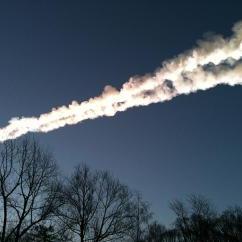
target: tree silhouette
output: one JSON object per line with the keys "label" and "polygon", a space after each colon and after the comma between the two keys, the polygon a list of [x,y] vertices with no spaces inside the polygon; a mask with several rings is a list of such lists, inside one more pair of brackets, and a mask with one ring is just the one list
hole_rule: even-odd
{"label": "tree silhouette", "polygon": [[117,240],[125,236],[132,227],[131,212],[131,194],[128,188],[120,183],[120,182],[107,172],[100,172],[92,171],[85,165],[77,167],[72,175],[68,180],[63,190],[62,195],[63,206],[58,210],[59,217],[70,231],[76,235],[81,242],[88,241],[95,241],[93,242],[104,241]]}
{"label": "tree silhouette", "polygon": [[0,194],[2,206],[3,208],[1,212],[3,217],[2,226],[1,241],[3,242],[11,240],[18,241],[29,231],[35,226],[46,220],[50,219],[58,203],[57,194],[59,186],[57,179],[56,165],[54,160],[50,153],[41,148],[35,140],[25,139],[18,142],[14,141],[6,142],[1,146],[0,157],[1,155],[0,166]]}

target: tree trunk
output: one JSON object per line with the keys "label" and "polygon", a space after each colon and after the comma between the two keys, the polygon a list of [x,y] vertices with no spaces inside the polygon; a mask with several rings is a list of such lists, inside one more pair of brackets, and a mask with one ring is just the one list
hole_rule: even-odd
{"label": "tree trunk", "polygon": [[7,204],[6,197],[4,197],[3,204],[4,210],[4,214],[3,225],[2,229],[1,242],[5,242],[6,229],[7,217]]}

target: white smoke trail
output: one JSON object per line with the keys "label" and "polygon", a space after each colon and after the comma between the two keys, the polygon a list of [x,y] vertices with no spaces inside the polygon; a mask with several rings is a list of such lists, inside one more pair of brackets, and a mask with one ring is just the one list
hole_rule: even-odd
{"label": "white smoke trail", "polygon": [[[11,119],[8,125],[0,129],[0,142],[16,138],[29,132],[47,132],[68,125],[72,125],[85,120],[105,116],[112,116],[119,112],[124,111],[129,108],[137,106],[145,106],[150,104],[169,100],[178,95],[187,94],[201,90],[205,90],[221,84],[231,85],[242,84],[242,65],[240,61],[242,57],[242,21],[233,26],[233,34],[231,38],[227,39],[220,36],[214,36],[209,40],[199,42],[197,47],[168,61],[163,62],[162,67],[152,75],[146,75],[142,77],[133,77],[127,82],[123,84],[122,88],[118,90],[110,86],[105,87],[103,93],[99,96],[80,103],[74,101],[68,106],[64,106],[54,109],[48,113],[42,114],[38,117],[16,118]],[[210,67],[206,67],[209,63]]]}

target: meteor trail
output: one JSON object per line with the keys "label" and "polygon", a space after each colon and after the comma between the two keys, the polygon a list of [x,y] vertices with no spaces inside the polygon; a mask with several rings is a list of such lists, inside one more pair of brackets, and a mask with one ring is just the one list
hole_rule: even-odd
{"label": "meteor trail", "polygon": [[70,105],[53,108],[50,112],[42,114],[38,117],[29,117],[13,118],[9,121],[7,126],[0,128],[0,142],[17,138],[29,132],[48,132],[68,125],[72,125],[88,119],[93,119],[104,116],[112,116],[119,112],[121,112],[133,107],[140,106],[146,106],[153,103],[167,101],[179,95],[193,93],[200,90],[206,90],[221,84],[233,86],[236,85],[242,85],[242,65],[241,61],[242,55],[242,22],[238,22],[232,27],[233,35],[229,38],[224,38],[221,36],[214,36],[206,40],[199,41],[197,47],[178,56],[162,63],[162,67],[154,73],[139,77],[131,77],[119,90],[111,86],[106,86],[101,95],[82,102],[73,101]]}

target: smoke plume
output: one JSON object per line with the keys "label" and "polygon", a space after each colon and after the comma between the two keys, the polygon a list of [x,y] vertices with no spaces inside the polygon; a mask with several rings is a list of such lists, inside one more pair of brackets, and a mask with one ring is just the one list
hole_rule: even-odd
{"label": "smoke plume", "polygon": [[197,47],[178,56],[162,63],[162,67],[152,74],[148,74],[140,77],[131,77],[119,90],[111,86],[106,86],[101,95],[82,102],[73,101],[69,106],[62,106],[57,108],[53,108],[50,112],[42,114],[38,117],[28,117],[14,118],[9,121],[8,125],[0,129],[0,142],[19,137],[29,132],[48,132],[68,125],[72,125],[88,119],[93,119],[104,116],[112,116],[119,112],[121,112],[133,107],[140,106],[145,106],[154,103],[167,101],[179,95],[193,93],[200,90],[206,90],[221,84],[233,86],[236,85],[242,85],[242,65],[241,61],[242,55],[242,22],[235,24],[232,30],[234,34],[229,38],[224,38],[221,36],[213,36],[205,40],[198,41]]}

